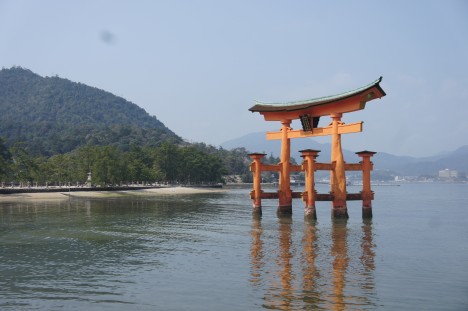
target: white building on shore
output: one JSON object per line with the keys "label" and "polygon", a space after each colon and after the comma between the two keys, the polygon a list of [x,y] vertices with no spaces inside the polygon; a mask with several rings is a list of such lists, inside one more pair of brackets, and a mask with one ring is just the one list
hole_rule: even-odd
{"label": "white building on shore", "polygon": [[443,169],[445,170],[440,170],[438,176],[443,179],[452,179],[460,177],[457,170]]}

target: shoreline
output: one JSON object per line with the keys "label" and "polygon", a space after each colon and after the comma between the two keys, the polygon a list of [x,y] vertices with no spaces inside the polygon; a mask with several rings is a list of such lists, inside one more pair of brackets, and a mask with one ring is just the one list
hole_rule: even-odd
{"label": "shoreline", "polygon": [[63,189],[62,191],[48,192],[28,192],[22,193],[0,194],[0,202],[10,202],[25,200],[67,200],[71,198],[93,199],[98,198],[113,198],[139,196],[154,196],[181,195],[192,194],[215,193],[220,193],[228,191],[228,190],[222,188],[194,187],[187,187],[178,186],[174,187],[167,187],[153,188],[135,189],[113,190],[101,191],[97,190],[93,191],[87,191],[83,190],[79,191],[67,191],[67,189]]}
{"label": "shoreline", "polygon": [[93,187],[80,186],[62,187],[39,187],[17,188],[0,188],[0,194],[7,194],[30,193],[38,193],[61,192],[75,192],[110,191],[121,191],[151,189],[161,188],[176,187],[203,188],[222,188],[222,185],[219,184],[215,185],[174,185],[138,186],[133,185],[131,186],[123,186]]}
{"label": "shoreline", "polygon": [[39,193],[67,192],[78,192],[111,191],[139,190],[143,189],[154,188],[158,188],[160,187],[140,186],[125,186],[121,187],[40,187],[18,188],[0,188],[0,195],[3,194],[8,195],[12,194]]}

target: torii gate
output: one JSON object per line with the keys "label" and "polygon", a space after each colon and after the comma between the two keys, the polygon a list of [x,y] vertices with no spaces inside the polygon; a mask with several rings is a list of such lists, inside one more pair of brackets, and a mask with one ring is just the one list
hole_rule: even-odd
{"label": "torii gate", "polygon": [[[301,196],[306,203],[305,215],[316,218],[315,201],[320,200],[333,202],[332,215],[338,218],[348,218],[346,200],[363,200],[363,217],[372,217],[371,201],[373,197],[373,193],[370,188],[370,172],[373,168],[369,158],[376,152],[364,151],[356,153],[364,160],[357,164],[345,164],[341,146],[341,134],[353,133],[362,131],[363,122],[346,124],[341,121],[343,114],[364,109],[367,102],[387,95],[380,86],[381,77],[372,83],[357,89],[337,95],[308,100],[283,103],[264,103],[258,102],[248,110],[252,112],[259,112],[266,121],[281,121],[281,130],[277,132],[267,132],[267,140],[282,139],[280,162],[278,165],[265,165],[261,163],[261,158],[266,154],[254,153],[250,155],[254,162],[250,165],[254,176],[254,188],[251,194],[255,212],[261,213],[261,199],[279,198],[278,214],[292,214],[292,199]],[[290,160],[290,139],[306,137],[324,136],[332,135],[331,163],[316,163],[315,159],[318,155],[319,150],[301,150],[304,160],[302,165],[291,165]],[[363,189],[361,193],[355,194],[347,194],[345,170],[363,170]],[[278,193],[266,193],[261,190],[260,184],[261,180],[260,175],[261,171],[280,171]],[[330,170],[330,195],[317,194],[314,188],[314,170]],[[302,193],[292,192],[290,188],[290,171],[304,171],[306,176],[306,190]],[[330,125],[325,127],[317,128],[320,117],[329,115],[332,120]],[[303,130],[294,130],[290,127],[292,120],[301,120]]]}

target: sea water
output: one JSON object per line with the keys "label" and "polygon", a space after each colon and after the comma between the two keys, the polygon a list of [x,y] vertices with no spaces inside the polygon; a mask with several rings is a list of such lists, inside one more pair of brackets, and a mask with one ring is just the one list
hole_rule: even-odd
{"label": "sea water", "polygon": [[[277,217],[275,200],[263,200],[263,217],[253,217],[247,189],[230,190],[224,193],[109,199],[93,199],[73,198],[61,201],[21,201],[0,203],[0,309],[7,310],[313,310],[468,310],[468,184],[428,184],[374,187],[373,219],[368,221],[361,218],[361,202],[348,202],[349,221],[335,221],[331,219],[330,202],[317,202],[317,222],[303,221],[303,202],[295,199],[292,217]],[[327,192],[326,186],[318,185],[319,192]],[[351,186],[349,192],[359,192]]]}

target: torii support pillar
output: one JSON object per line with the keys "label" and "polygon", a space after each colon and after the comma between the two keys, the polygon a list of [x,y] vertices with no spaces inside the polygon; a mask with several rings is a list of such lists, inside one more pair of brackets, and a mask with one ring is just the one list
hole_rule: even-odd
{"label": "torii support pillar", "polygon": [[330,180],[331,184],[331,192],[333,196],[332,213],[333,218],[348,218],[347,203],[346,201],[347,197],[346,185],[345,164],[341,146],[341,134],[339,134],[339,126],[344,123],[341,121],[342,113],[333,113],[329,115],[332,119],[332,139],[331,158],[331,162],[335,164],[331,172]]}
{"label": "torii support pillar", "polygon": [[370,159],[376,152],[368,151],[363,151],[355,153],[362,158],[361,165],[362,163],[362,181],[363,185],[362,194],[362,218],[372,218],[372,200],[374,194],[371,189],[371,178],[370,173],[373,168],[373,164]]}
{"label": "torii support pillar", "polygon": [[261,165],[262,167],[261,159],[267,154],[261,153],[253,153],[249,155],[253,161],[250,168],[253,174],[253,190],[251,193],[251,197],[253,201],[253,214],[260,215],[262,214],[261,201],[261,192],[262,194],[261,185]]}
{"label": "torii support pillar", "polygon": [[290,125],[292,120],[282,120],[281,123],[282,124],[281,131],[282,140],[280,164],[280,169],[279,184],[278,195],[279,203],[277,211],[277,215],[288,215],[292,214],[292,192],[290,188],[290,139],[288,136],[288,132],[291,130]]}
{"label": "torii support pillar", "polygon": [[315,204],[316,196],[315,183],[314,176],[316,163],[315,159],[320,151],[318,150],[307,149],[305,150],[301,150],[301,156],[304,160],[302,164],[302,168],[305,172],[305,190],[303,194],[303,198],[305,202],[305,206],[304,217],[308,219],[315,220],[317,219],[316,212]]}

